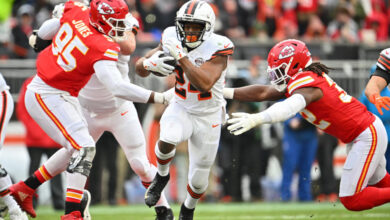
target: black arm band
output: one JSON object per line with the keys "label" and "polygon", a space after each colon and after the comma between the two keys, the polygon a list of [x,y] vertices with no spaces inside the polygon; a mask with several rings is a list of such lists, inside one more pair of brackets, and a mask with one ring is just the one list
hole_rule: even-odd
{"label": "black arm band", "polygon": [[375,71],[372,75],[373,76],[377,76],[381,77],[386,80],[387,84],[389,84],[390,82],[390,72],[388,72],[378,67],[377,67]]}
{"label": "black arm band", "polygon": [[41,38],[37,35],[37,37],[36,42],[34,50],[35,52],[39,52],[43,50],[47,47],[52,43],[52,40],[45,40]]}

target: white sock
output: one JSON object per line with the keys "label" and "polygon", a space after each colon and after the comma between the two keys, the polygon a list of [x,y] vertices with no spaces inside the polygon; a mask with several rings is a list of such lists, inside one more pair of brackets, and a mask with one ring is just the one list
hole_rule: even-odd
{"label": "white sock", "polygon": [[164,154],[160,151],[158,146],[158,142],[157,141],[155,148],[155,152],[157,159],[157,171],[160,176],[166,176],[169,174],[169,170],[170,164],[175,154],[176,150],[177,149],[174,149],[170,152],[168,154]]}

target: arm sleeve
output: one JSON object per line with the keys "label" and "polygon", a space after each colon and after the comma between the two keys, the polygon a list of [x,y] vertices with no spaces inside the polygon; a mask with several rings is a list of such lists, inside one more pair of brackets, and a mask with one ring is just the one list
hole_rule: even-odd
{"label": "arm sleeve", "polygon": [[37,36],[42,39],[45,40],[52,40],[55,35],[58,31],[61,25],[60,22],[60,20],[56,18],[52,18],[44,22],[40,28],[39,29]]}
{"label": "arm sleeve", "polygon": [[377,76],[381,77],[385,79],[388,85],[390,82],[390,73],[377,66],[376,70],[375,71],[372,75],[373,76]]}
{"label": "arm sleeve", "polygon": [[257,118],[259,118],[262,123],[270,123],[281,122],[286,120],[294,116],[299,112],[303,110],[306,106],[306,102],[304,97],[300,94],[295,94],[290,97],[286,99],[285,100],[274,104],[267,109],[262,112],[258,113],[256,114],[258,114]]}
{"label": "arm sleeve", "polygon": [[130,83],[124,82],[118,69],[115,61],[102,60],[96,62],[93,67],[98,78],[100,82],[104,84],[113,94],[114,96],[135,102],[146,103],[149,99],[152,91],[148,90],[136,85]]}

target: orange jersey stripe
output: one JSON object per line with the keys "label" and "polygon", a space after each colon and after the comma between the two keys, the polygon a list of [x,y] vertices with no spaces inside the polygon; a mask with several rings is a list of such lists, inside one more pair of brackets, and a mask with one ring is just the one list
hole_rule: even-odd
{"label": "orange jersey stripe", "polygon": [[360,192],[365,178],[367,174],[369,166],[372,160],[372,158],[375,152],[377,144],[377,133],[374,126],[371,124],[369,127],[372,134],[372,141],[369,153],[367,156],[361,175],[358,181],[358,184],[356,188],[355,193],[356,193]]}
{"label": "orange jersey stripe", "polygon": [[188,10],[187,10],[186,14],[191,14],[195,4],[197,1],[193,1],[190,5]]}
{"label": "orange jersey stripe", "polygon": [[390,66],[388,65],[383,61],[379,59],[378,62],[385,66],[386,68],[390,70]]}
{"label": "orange jersey stripe", "polygon": [[38,102],[44,111],[50,118],[59,129],[64,136],[70,143],[72,147],[78,150],[82,149],[81,148],[77,143],[68,133],[64,127],[52,112],[48,109],[46,105],[43,101],[40,95],[36,93],[35,95]]}

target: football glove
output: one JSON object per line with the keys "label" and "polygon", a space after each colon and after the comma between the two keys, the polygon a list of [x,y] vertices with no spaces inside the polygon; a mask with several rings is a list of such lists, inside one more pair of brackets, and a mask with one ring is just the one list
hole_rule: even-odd
{"label": "football glove", "polygon": [[226,128],[230,131],[230,133],[235,135],[239,135],[262,123],[262,118],[263,118],[261,113],[252,114],[240,112],[236,112],[238,113],[232,113],[233,118],[232,118],[227,121],[230,125]]}
{"label": "football glove", "polygon": [[139,28],[139,23],[137,19],[133,17],[131,13],[128,13],[125,18],[124,24],[125,23],[126,30],[129,30],[132,31],[134,27],[135,28],[138,30]]}
{"label": "football glove", "polygon": [[177,61],[187,56],[187,54],[185,53],[183,48],[181,42],[174,38],[169,38],[165,40],[162,43],[164,51],[168,51],[170,54],[170,55],[174,57]]}
{"label": "football glove", "polygon": [[382,115],[383,115],[382,107],[383,108],[386,110],[389,110],[390,104],[390,97],[383,97],[376,93],[377,94],[373,94],[369,97],[369,101],[373,104],[374,104],[381,116]]}
{"label": "football glove", "polygon": [[166,56],[163,51],[158,51],[151,56],[151,57],[144,60],[143,63],[144,68],[149,71],[156,72],[160,73],[167,76],[168,75],[175,69],[175,67],[167,64],[166,65],[165,61],[171,61],[175,59],[171,56]]}

